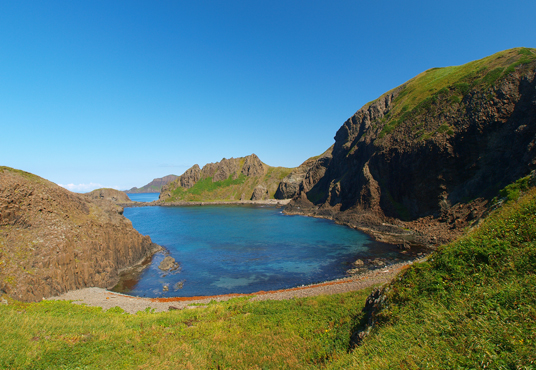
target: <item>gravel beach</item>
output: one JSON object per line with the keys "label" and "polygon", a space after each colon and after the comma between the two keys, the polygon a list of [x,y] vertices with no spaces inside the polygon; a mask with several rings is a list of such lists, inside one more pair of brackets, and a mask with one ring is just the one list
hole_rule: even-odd
{"label": "gravel beach", "polygon": [[251,296],[251,301],[270,300],[279,300],[314,296],[323,294],[327,295],[359,290],[387,283],[401,271],[414,262],[403,262],[365,273],[337,280],[311,285],[276,291],[258,292],[250,294],[234,294],[214,296],[164,298],[147,298],[135,297],[113,292],[100,288],[86,288],[67,292],[59,296],[47,298],[50,300],[68,300],[75,304],[101,307],[105,310],[116,306],[121,308],[125,311],[132,314],[149,309],[159,312],[177,309],[194,309],[204,307],[199,305],[213,301],[223,301],[238,297]]}

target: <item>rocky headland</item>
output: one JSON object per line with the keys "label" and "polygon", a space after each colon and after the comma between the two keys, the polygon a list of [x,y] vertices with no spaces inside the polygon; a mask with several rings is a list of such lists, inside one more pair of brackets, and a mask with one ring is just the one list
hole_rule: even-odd
{"label": "rocky headland", "polygon": [[515,48],[460,66],[428,70],[363,107],[344,123],[336,134],[334,146],[315,161],[307,170],[292,201],[285,209],[287,213],[329,218],[365,231],[382,241],[404,245],[438,245],[459,236],[486,213],[489,201],[503,187],[526,175],[536,167],[536,53],[535,49]]}
{"label": "rocky headland", "polygon": [[280,167],[273,167],[265,164],[254,154],[245,157],[228,159],[224,158],[219,162],[206,164],[202,169],[196,164],[175,180],[162,187],[159,200],[166,203],[173,202],[236,201],[243,201],[247,200],[258,201],[273,199],[281,180],[290,173],[292,169]]}
{"label": "rocky headland", "polygon": [[133,229],[131,222],[122,215],[123,208],[106,199],[106,192],[91,195],[75,194],[33,174],[6,167],[0,167],[0,292],[4,292],[13,298],[24,301],[36,301],[72,290],[87,287],[97,287],[108,288],[116,284],[121,271],[141,262],[161,248],[147,236],[143,236]]}

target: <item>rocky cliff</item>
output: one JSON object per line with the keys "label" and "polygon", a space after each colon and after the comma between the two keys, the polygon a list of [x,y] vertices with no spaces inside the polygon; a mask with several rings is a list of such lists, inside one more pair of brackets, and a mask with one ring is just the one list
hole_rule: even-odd
{"label": "rocky cliff", "polygon": [[6,167],[0,167],[0,290],[16,299],[26,301],[36,301],[74,289],[93,286],[106,288],[115,285],[120,271],[141,261],[160,248],[147,236],[140,235],[132,226],[130,221],[121,215],[124,209],[105,199],[92,200],[89,196],[72,193],[46,180],[31,174]]}
{"label": "rocky cliff", "polygon": [[273,198],[281,179],[290,173],[291,169],[280,167],[272,167],[265,164],[254,154],[239,158],[222,159],[220,162],[207,164],[201,169],[197,164],[193,166],[175,180],[162,188],[159,199],[164,202],[187,201],[217,201],[260,200]]}
{"label": "rocky cliff", "polygon": [[384,232],[400,233],[403,228],[410,232],[408,237],[424,244],[441,243],[458,235],[485,212],[485,202],[504,186],[527,174],[536,167],[536,49],[515,48],[460,66],[428,70],[363,107],[344,123],[336,134],[332,153],[319,158],[309,169],[300,183],[298,193],[287,207],[286,212],[328,217],[365,229],[384,228]]}
{"label": "rocky cliff", "polygon": [[151,193],[160,192],[162,187],[172,181],[176,180],[179,177],[175,175],[168,175],[161,178],[155,178],[149,183],[140,188],[134,187],[129,190],[126,190],[125,193]]}
{"label": "rocky cliff", "polygon": [[126,193],[121,191],[109,188],[100,188],[102,189],[97,189],[85,194],[86,197],[93,200],[105,200],[110,201],[114,203],[128,203],[132,202]]}
{"label": "rocky cliff", "polygon": [[331,152],[334,147],[330,147],[327,151],[320,156],[313,157],[308,159],[304,162],[298,167],[293,169],[290,174],[283,178],[279,184],[276,192],[274,196],[276,200],[277,199],[291,199],[299,193],[301,184],[305,179],[308,173],[311,174],[315,171],[308,172],[312,167],[317,165],[323,162],[318,159],[325,158],[331,158]]}

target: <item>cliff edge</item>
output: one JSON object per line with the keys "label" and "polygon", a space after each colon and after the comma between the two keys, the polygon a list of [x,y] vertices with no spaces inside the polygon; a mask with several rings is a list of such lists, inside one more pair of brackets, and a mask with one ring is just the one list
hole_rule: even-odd
{"label": "cliff edge", "polygon": [[[527,174],[536,167],[536,49],[517,48],[498,53],[486,58],[460,66],[430,69],[363,107],[344,123],[337,133],[331,154],[322,156],[306,173],[293,200],[286,208],[285,212],[330,218],[372,232],[381,230],[385,241],[432,245],[446,242],[459,235],[485,213],[487,201],[506,185]],[[391,232],[394,238],[385,238]]]}
{"label": "cliff edge", "polygon": [[81,194],[75,194],[33,174],[6,167],[0,167],[0,290],[17,300],[28,301],[36,301],[71,290],[86,287],[100,287],[107,288],[116,284],[120,271],[142,261],[160,248],[147,236],[143,236],[133,229],[131,222],[122,215],[123,209],[110,201],[97,199],[93,200],[88,196]]}

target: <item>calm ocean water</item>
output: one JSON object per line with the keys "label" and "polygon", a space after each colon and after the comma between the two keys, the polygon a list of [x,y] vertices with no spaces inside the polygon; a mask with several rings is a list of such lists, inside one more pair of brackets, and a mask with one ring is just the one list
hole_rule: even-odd
{"label": "calm ocean water", "polygon": [[249,206],[189,206],[185,207],[141,207],[125,208],[124,215],[132,221],[134,227],[142,234],[149,235],[155,243],[162,245],[181,266],[179,270],[167,274],[159,270],[158,266],[164,257],[164,253],[157,253],[148,267],[138,276],[127,276],[114,290],[138,296],[161,297],[214,295],[234,293],[250,293],[265,290],[274,290],[294,287],[344,277],[350,263],[359,258],[365,258],[381,246],[362,233],[328,220],[282,214],[281,209],[273,207]]}
{"label": "calm ocean water", "polygon": [[159,193],[140,193],[138,194],[127,194],[129,198],[133,201],[140,202],[150,202],[158,199],[159,195]]}

